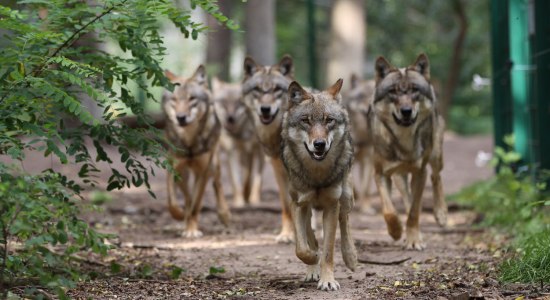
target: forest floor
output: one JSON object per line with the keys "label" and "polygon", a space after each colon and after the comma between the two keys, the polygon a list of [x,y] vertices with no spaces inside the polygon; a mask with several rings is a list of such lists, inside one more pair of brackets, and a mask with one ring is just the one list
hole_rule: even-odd
{"label": "forest floor", "polygon": [[[481,216],[454,203],[449,203],[449,226],[443,229],[436,224],[431,212],[431,187],[429,183],[424,194],[424,205],[421,217],[421,228],[427,247],[424,251],[408,251],[403,249],[404,241],[393,241],[387,233],[384,221],[380,214],[370,215],[356,211],[350,215],[352,231],[360,259],[370,263],[360,263],[354,273],[344,267],[337,240],[335,260],[335,276],[342,288],[336,292],[317,291],[315,283],[304,283],[305,265],[295,256],[294,245],[276,243],[274,237],[280,228],[280,212],[276,186],[269,165],[265,169],[261,205],[254,207],[232,209],[233,221],[229,227],[225,227],[217,220],[211,184],[207,189],[199,226],[205,237],[194,239],[181,238],[183,224],[171,218],[166,208],[165,172],[159,169],[150,181],[158,199],[151,199],[145,189],[137,188],[112,193],[113,198],[101,212],[88,213],[84,216],[97,230],[118,235],[112,242],[117,246],[104,258],[84,254],[82,266],[90,270],[96,279],[81,283],[68,293],[74,299],[222,299],[235,297],[244,299],[521,299],[550,297],[550,288],[536,285],[502,284],[497,281],[497,269],[505,254],[506,238],[493,232],[474,226]],[[491,167],[477,167],[474,161],[478,151],[492,152],[491,138],[486,136],[466,137],[447,134],[445,138],[445,168],[442,175],[446,195],[454,193],[470,183],[490,177],[492,173]],[[224,187],[229,203],[231,203],[231,189],[224,168]],[[372,199],[375,208],[380,209],[374,185]],[[70,172],[79,172],[68,166],[56,166]],[[396,199],[395,204],[402,211],[401,199]],[[31,168],[39,168],[41,164],[34,164]]]}

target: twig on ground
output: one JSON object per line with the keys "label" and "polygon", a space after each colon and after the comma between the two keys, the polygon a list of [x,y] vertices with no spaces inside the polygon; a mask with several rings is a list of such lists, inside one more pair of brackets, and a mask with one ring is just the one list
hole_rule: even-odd
{"label": "twig on ground", "polygon": [[411,259],[411,257],[405,257],[407,258],[397,259],[399,260],[382,261],[365,258],[358,258],[358,262],[366,264],[385,265],[397,265],[402,263]]}

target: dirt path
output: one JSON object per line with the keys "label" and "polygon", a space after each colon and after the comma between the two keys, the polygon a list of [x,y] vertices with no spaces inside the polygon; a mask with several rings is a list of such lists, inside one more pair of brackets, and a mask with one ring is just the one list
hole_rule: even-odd
{"label": "dirt path", "polygon": [[[102,275],[93,281],[81,284],[69,293],[74,298],[135,299],[216,299],[237,296],[248,299],[390,299],[400,298],[421,299],[453,299],[514,298],[520,295],[530,296],[534,291],[524,286],[500,286],[495,279],[495,269],[501,253],[489,234],[469,226],[476,217],[473,213],[461,210],[455,205],[450,206],[449,228],[443,229],[436,225],[430,211],[431,187],[426,188],[424,213],[421,218],[421,226],[427,246],[425,251],[404,251],[402,241],[395,242],[387,235],[383,218],[379,215],[369,216],[355,211],[351,216],[351,224],[360,259],[389,264],[385,265],[362,263],[354,273],[346,269],[338,251],[335,260],[335,275],[342,287],[340,291],[331,293],[318,291],[315,284],[301,282],[306,267],[295,257],[293,245],[276,244],[273,237],[280,225],[279,210],[275,184],[270,170],[265,170],[262,204],[258,207],[233,210],[234,221],[228,229],[219,224],[213,209],[213,191],[207,188],[205,207],[201,216],[200,225],[205,237],[189,240],[179,237],[183,227],[169,216],[165,203],[164,172],[159,171],[151,184],[159,200],[150,200],[145,190],[136,189],[115,193],[114,199],[103,212],[86,216],[100,230],[119,234],[119,246],[106,260],[115,260],[123,267],[121,273],[111,274],[108,262],[92,268]],[[474,160],[478,150],[490,152],[492,147],[490,137],[474,137],[466,138],[448,135],[445,142],[445,167],[443,175],[446,194],[455,192],[467,184],[491,176],[491,169],[475,167]],[[171,280],[168,276],[175,266],[185,269],[178,280]],[[210,267],[223,268],[226,272],[208,275]],[[225,185],[226,194],[230,194],[229,185]]]}

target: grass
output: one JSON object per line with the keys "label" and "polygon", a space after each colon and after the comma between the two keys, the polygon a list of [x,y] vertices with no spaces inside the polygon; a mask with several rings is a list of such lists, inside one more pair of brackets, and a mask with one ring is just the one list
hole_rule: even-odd
{"label": "grass", "polygon": [[[500,279],[504,282],[543,283],[550,283],[550,196],[544,183],[540,183],[528,172],[519,173],[511,167],[521,160],[519,155],[512,151],[506,151],[501,148],[496,148],[493,165],[500,164],[499,172],[491,179],[474,184],[453,195],[450,199],[473,208],[483,216],[482,226],[497,228],[513,238],[510,255],[500,266]],[[512,139],[506,142],[513,145]]]}

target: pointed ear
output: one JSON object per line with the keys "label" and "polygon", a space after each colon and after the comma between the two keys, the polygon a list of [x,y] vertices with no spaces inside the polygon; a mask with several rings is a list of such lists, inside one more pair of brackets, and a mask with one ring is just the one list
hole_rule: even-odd
{"label": "pointed ear", "polygon": [[177,76],[175,74],[168,70],[165,70],[164,73],[168,80],[172,82],[176,80]]}
{"label": "pointed ear", "polygon": [[193,75],[192,78],[193,79],[198,83],[201,85],[205,85],[207,80],[207,77],[205,68],[201,63]]}
{"label": "pointed ear", "polygon": [[252,76],[259,68],[259,67],[255,61],[249,56],[247,56],[244,61],[244,77],[247,78]]}
{"label": "pointed ear", "polygon": [[213,92],[217,91],[218,90],[222,87],[222,83],[223,84],[221,80],[219,80],[217,76],[214,76],[211,81],[211,88]]}
{"label": "pointed ear", "polygon": [[293,61],[291,56],[287,54],[285,55],[284,55],[278,64],[279,71],[285,76],[289,77],[293,77]]}
{"label": "pointed ear", "polygon": [[359,78],[357,74],[353,72],[350,78],[350,87],[351,89],[355,89],[359,84]]}
{"label": "pointed ear", "polygon": [[327,90],[328,93],[333,96],[334,99],[338,99],[339,98],[338,96],[343,85],[343,79],[339,78],[331,87],[330,86]]}
{"label": "pointed ear", "polygon": [[427,55],[423,53],[421,53],[417,58],[415,62],[411,67],[415,70],[421,74],[428,80],[430,79],[430,70],[429,61]]}
{"label": "pointed ear", "polygon": [[301,85],[298,82],[294,81],[292,82],[291,82],[288,88],[289,102],[291,107],[292,106],[301,103],[304,99],[309,99],[309,93],[303,89]]}
{"label": "pointed ear", "polygon": [[389,62],[382,56],[379,56],[375,63],[375,73],[376,81],[377,83],[385,77],[387,76],[387,75],[393,68]]}

